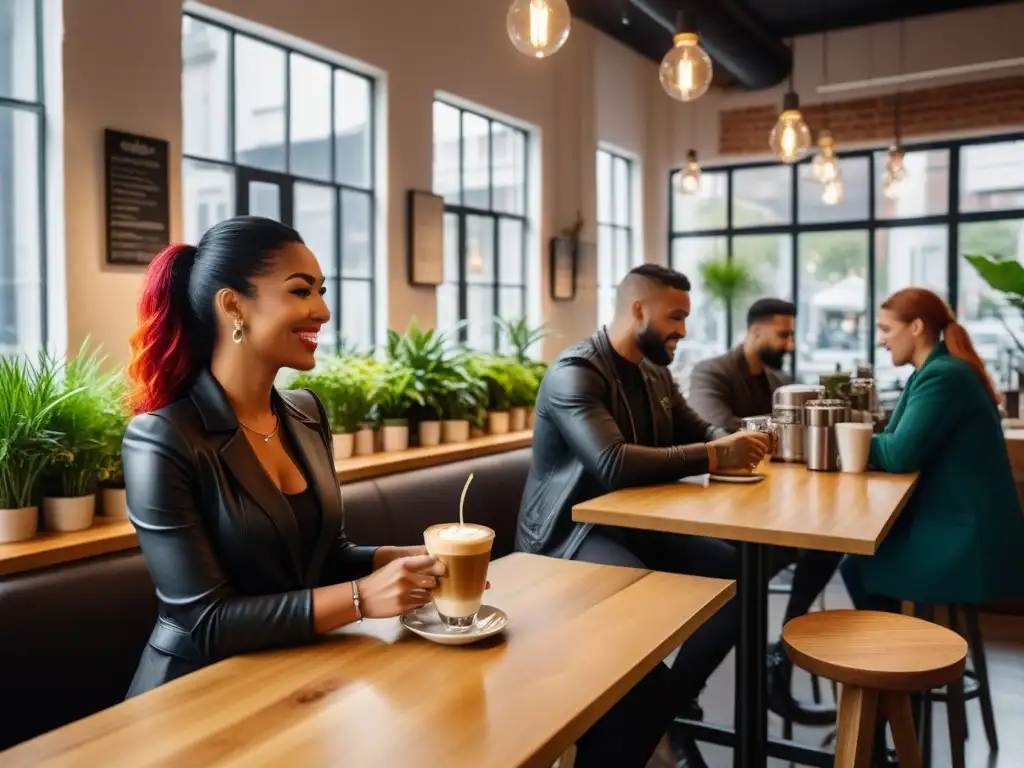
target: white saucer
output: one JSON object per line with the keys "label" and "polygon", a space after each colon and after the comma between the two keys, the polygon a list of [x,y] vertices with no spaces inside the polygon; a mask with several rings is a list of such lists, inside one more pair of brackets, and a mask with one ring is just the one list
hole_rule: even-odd
{"label": "white saucer", "polygon": [[446,629],[432,603],[401,616],[401,623],[408,629],[419,636],[438,644],[454,646],[470,644],[500,634],[508,624],[508,617],[502,610],[492,606],[482,605],[472,628],[465,631],[454,631]]}
{"label": "white saucer", "polygon": [[710,481],[729,483],[736,483],[747,484],[759,482],[763,480],[765,476],[763,474],[741,475],[729,475],[710,473],[709,476]]}

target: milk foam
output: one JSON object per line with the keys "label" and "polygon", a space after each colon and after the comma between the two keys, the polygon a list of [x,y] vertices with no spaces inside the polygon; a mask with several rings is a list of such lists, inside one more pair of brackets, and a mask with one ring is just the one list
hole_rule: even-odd
{"label": "milk foam", "polygon": [[448,541],[475,541],[484,539],[491,535],[485,530],[476,527],[453,525],[440,530],[437,534],[441,539]]}

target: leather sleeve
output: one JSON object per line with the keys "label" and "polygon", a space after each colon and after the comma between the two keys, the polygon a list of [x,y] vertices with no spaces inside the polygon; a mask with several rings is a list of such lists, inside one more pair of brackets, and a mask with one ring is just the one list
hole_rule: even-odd
{"label": "leather sleeve", "polygon": [[681,477],[703,474],[709,470],[706,446],[700,444],[655,448],[627,442],[606,404],[607,384],[597,371],[585,364],[563,364],[550,369],[545,378],[545,389],[551,416],[561,435],[588,471],[608,490],[675,481]]}
{"label": "leather sleeve", "polygon": [[[359,546],[348,540],[345,532],[343,519],[339,534],[327,556],[317,586],[325,586],[357,580],[370,574],[373,570],[373,559],[378,547],[374,546]],[[321,431],[332,468],[335,464],[331,431],[326,409],[319,397],[312,390],[306,389],[299,392],[310,397],[318,410]],[[344,515],[344,498],[339,485],[339,492],[341,496],[341,507]]]}
{"label": "leather sleeve", "polygon": [[729,383],[724,373],[706,364],[697,364],[691,374],[688,401],[696,415],[730,433],[740,431],[742,424],[740,418],[735,415],[729,403],[730,389]]}
{"label": "leather sleeve", "polygon": [[162,607],[162,615],[185,630],[197,651],[212,661],[247,652],[306,643],[313,638],[311,591],[304,590],[261,596],[238,596],[222,571],[198,507],[200,502],[196,494],[199,467],[177,428],[161,415],[147,414],[135,418],[128,427],[122,448],[129,513]]}

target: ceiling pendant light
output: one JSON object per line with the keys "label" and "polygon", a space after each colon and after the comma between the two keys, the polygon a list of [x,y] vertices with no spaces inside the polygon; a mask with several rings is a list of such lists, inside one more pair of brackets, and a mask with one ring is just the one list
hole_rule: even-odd
{"label": "ceiling pendant light", "polygon": [[833,179],[825,183],[822,194],[822,200],[824,204],[831,206],[837,205],[843,201],[845,192],[841,174],[838,173]]}
{"label": "ceiling pendant light", "polygon": [[571,12],[566,0],[514,0],[507,13],[507,32],[513,44],[520,52],[535,58],[544,58],[557,52],[564,44],[569,36],[571,21]]}
{"label": "ceiling pendant light", "polygon": [[[898,90],[894,102],[894,142],[889,148],[887,161],[883,173],[883,194],[887,199],[896,200],[900,198],[902,191],[903,183],[907,177],[901,138],[901,110],[902,92]],[[901,21],[900,32],[900,74],[904,73],[904,64],[903,57],[905,48],[904,41],[905,24]]]}
{"label": "ceiling pendant light", "polygon": [[819,150],[811,164],[811,172],[814,180],[823,184],[827,184],[838,178],[840,174],[838,158],[835,149],[835,141],[830,131],[825,129],[820,132],[818,142]]}
{"label": "ceiling pendant light", "polygon": [[677,31],[674,37],[673,48],[664,56],[659,69],[659,78],[663,88],[669,96],[679,101],[687,102],[695,100],[706,93],[712,82],[713,72],[712,61],[706,52],[698,45],[698,37],[691,16],[684,11],[680,11],[677,16]]}
{"label": "ceiling pendant light", "polygon": [[784,95],[782,112],[771,132],[769,142],[772,151],[783,163],[792,164],[804,159],[811,145],[811,134],[800,110],[799,96],[791,90]]}
{"label": "ceiling pendant light", "polygon": [[699,190],[701,173],[701,168],[699,164],[696,150],[690,149],[687,154],[687,162],[685,168],[679,178],[679,185],[682,192],[689,195],[695,194]]}

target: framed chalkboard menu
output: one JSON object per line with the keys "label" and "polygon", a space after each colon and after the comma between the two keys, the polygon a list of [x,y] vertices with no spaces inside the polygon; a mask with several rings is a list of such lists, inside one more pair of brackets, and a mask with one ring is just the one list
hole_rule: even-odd
{"label": "framed chalkboard menu", "polygon": [[107,259],[109,263],[134,264],[148,264],[170,241],[168,141],[134,135],[107,129],[105,133],[106,211],[107,231]]}

